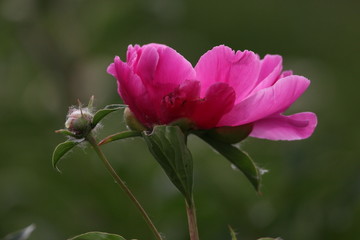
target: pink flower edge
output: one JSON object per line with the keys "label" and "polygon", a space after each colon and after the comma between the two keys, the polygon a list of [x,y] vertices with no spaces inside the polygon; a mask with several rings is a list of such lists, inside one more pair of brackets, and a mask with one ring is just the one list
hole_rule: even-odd
{"label": "pink flower edge", "polygon": [[250,135],[252,137],[265,139],[272,140],[299,140],[308,138],[312,135],[317,125],[317,117],[315,113],[309,112],[304,112],[286,116],[280,114],[271,116],[257,121],[253,123],[253,129]]}

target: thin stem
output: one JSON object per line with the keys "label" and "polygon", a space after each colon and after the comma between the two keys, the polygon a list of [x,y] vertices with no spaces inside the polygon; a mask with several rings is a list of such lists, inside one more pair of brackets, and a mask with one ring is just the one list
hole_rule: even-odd
{"label": "thin stem", "polygon": [[160,234],[144,209],[131,191],[126,185],[125,183],[119,176],[113,168],[110,163],[107,159],[102,151],[97,144],[95,139],[94,138],[90,133],[86,138],[86,139],[91,145],[94,149],[97,154],[104,164],[106,168],[120,188],[122,189],[134,204],[136,207],[140,212],[147,224],[155,236],[157,240],[162,240],[162,238]]}
{"label": "thin stem", "polygon": [[198,230],[197,226],[196,211],[195,206],[193,198],[190,205],[186,200],[186,209],[188,220],[189,232],[190,236],[190,240],[199,240]]}

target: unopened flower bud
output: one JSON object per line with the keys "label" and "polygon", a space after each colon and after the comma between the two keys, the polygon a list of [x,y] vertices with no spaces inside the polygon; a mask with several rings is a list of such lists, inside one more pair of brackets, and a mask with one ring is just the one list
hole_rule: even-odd
{"label": "unopened flower bud", "polygon": [[92,129],[92,120],[93,116],[87,108],[83,108],[81,109],[70,109],[68,116],[67,114],[67,119],[65,123],[65,127],[70,131],[74,133],[78,138],[82,138],[87,136],[90,132]]}
{"label": "unopened flower bud", "polygon": [[143,124],[139,122],[139,121],[135,116],[133,112],[127,107],[124,111],[124,118],[125,122],[130,130],[139,131],[143,131],[148,130]]}

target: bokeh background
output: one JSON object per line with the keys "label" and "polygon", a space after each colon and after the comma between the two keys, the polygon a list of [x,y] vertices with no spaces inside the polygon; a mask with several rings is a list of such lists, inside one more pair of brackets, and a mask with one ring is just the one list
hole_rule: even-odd
{"label": "bokeh background", "polygon": [[[115,80],[106,73],[106,68],[116,54],[124,58],[128,44],[164,43],[176,49],[195,65],[200,56],[215,45],[224,44],[238,50],[250,49],[263,56],[268,53],[281,54],[284,58],[285,69],[293,69],[295,73],[308,77],[312,82],[310,88],[288,112],[311,111],[318,113],[319,125],[313,136],[307,140],[291,142],[273,142],[249,138],[241,145],[261,167],[270,170],[263,178],[262,196],[258,196],[240,172],[232,170],[228,162],[195,137],[190,138],[189,145],[194,157],[195,173],[195,199],[197,203],[199,228],[201,239],[229,239],[228,224],[238,232],[239,240],[250,240],[264,236],[281,237],[286,240],[355,239],[360,233],[360,149],[359,105],[360,69],[360,1],[301,0],[244,1],[238,0],[108,0],[104,1],[86,0],[47,1],[43,0],[1,0],[0,5],[0,127],[1,131],[0,150],[0,237],[35,222],[37,227],[30,240],[61,240],[84,232],[96,230],[121,234],[128,239],[152,239],[151,233],[136,210],[108,175],[91,149],[77,148],[61,162],[62,175],[51,168],[51,156],[53,148],[65,139],[53,131],[63,127],[68,106],[76,104],[78,98],[85,103],[94,93],[98,107],[121,101],[117,94]],[[188,239],[184,202],[151,155],[141,139],[111,143],[103,148],[115,167],[141,201],[162,233],[170,240]],[[120,111],[107,117],[99,134],[100,138],[125,128]]]}

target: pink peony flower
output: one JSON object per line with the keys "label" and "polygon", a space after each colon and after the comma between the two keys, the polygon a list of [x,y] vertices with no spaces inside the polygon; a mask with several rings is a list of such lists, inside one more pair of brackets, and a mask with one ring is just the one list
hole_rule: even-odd
{"label": "pink peony flower", "polygon": [[282,71],[282,58],[278,55],[267,55],[261,60],[257,54],[250,51],[235,51],[223,45],[215,47],[203,55],[194,68],[186,59],[170,47],[158,44],[150,44],[142,46],[137,45],[128,47],[126,62],[122,62],[119,57],[115,57],[114,63],[110,64],[107,71],[117,79],[119,94],[140,122],[150,129],[155,125],[170,123],[181,118],[189,118],[198,129],[208,129],[225,126],[238,126],[250,123],[254,128],[249,136],[274,140],[292,140],[308,138],[313,132],[317,123],[317,118],[315,114],[310,112],[303,112],[288,116],[281,114],[286,110],[299,98],[309,85],[310,81],[304,77],[295,75],[290,71]]}

